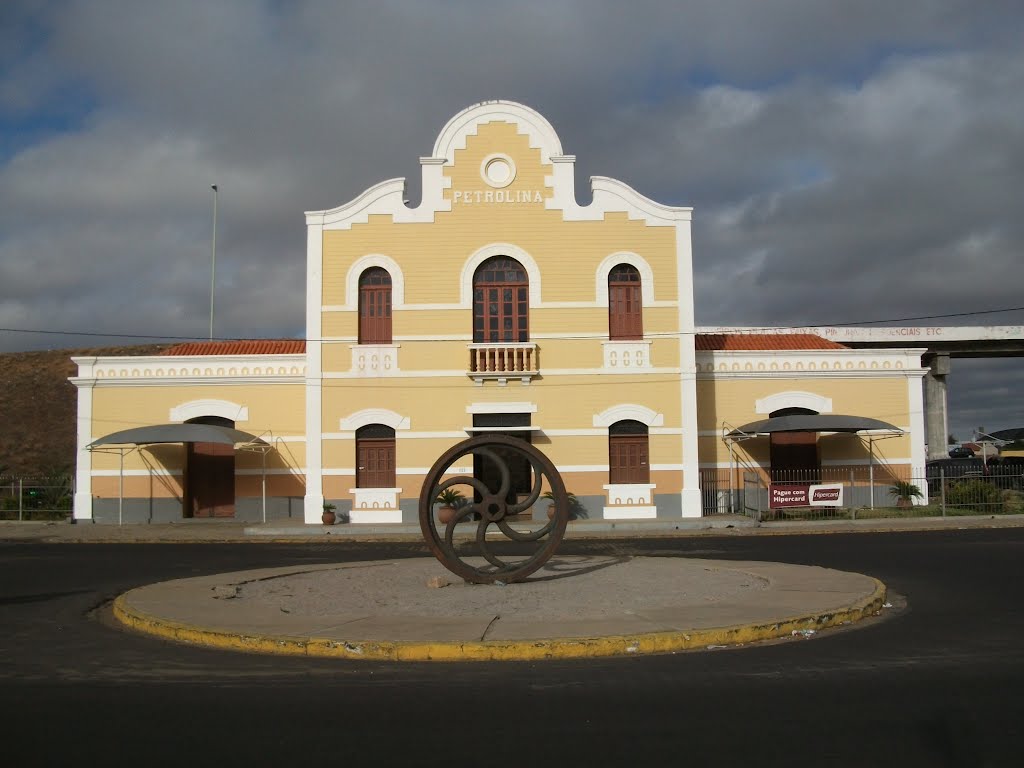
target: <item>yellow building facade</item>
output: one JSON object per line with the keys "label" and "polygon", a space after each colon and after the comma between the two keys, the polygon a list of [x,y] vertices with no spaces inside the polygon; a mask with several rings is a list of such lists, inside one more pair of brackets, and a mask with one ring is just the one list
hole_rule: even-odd
{"label": "yellow building facade", "polygon": [[[696,332],[689,208],[660,205],[613,178],[593,177],[591,203],[576,203],[574,162],[545,118],[523,105],[500,101],[477,104],[449,120],[422,166],[422,199],[416,207],[406,205],[404,179],[384,181],[341,207],[307,213],[307,339],[303,342],[231,342],[185,345],[155,357],[77,359],[79,455],[74,515],[82,519],[129,520],[175,519],[218,508],[203,497],[205,483],[230,471],[234,516],[246,519],[293,517],[319,524],[324,503],[336,505],[354,524],[413,522],[423,477],[444,450],[473,434],[510,434],[531,442],[551,459],[590,518],[680,518],[731,508],[739,471],[768,467],[773,449],[762,436],[728,437],[740,426],[785,409],[870,416],[900,428],[866,459],[908,466],[924,466],[920,350],[851,350],[819,340],[784,341],[749,337],[748,344]],[[230,458],[213,459],[191,444],[96,445],[105,434],[154,424],[220,424],[252,435]],[[821,443],[820,464],[865,462],[864,439],[845,435]]]}

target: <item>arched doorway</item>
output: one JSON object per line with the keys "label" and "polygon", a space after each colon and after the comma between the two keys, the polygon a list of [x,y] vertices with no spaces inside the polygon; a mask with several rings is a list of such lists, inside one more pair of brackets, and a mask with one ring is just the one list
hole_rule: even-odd
{"label": "arched doorway", "polygon": [[[817,442],[818,432],[798,431],[800,432],[773,432],[770,436],[770,460],[772,480],[778,482],[820,483],[820,462]],[[795,415],[818,415],[818,412],[807,408],[791,407],[777,410],[769,414],[771,418]]]}
{"label": "arched doorway", "polygon": [[[187,443],[184,491],[184,516],[191,518],[230,518],[235,516],[235,446],[216,443]],[[202,424],[234,428],[234,421],[217,416],[206,416],[190,419],[185,423]]]}

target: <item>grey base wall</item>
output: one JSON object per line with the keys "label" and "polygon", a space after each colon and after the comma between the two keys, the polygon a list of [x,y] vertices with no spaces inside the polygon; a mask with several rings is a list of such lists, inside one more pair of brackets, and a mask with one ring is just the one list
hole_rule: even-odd
{"label": "grey base wall", "polygon": [[121,504],[121,510],[119,516],[119,500],[94,498],[92,505],[93,522],[101,524],[118,524],[119,522],[136,524],[141,523],[168,523],[182,521],[182,505],[180,500],[174,499],[124,498]]}
{"label": "grey base wall", "polygon": [[657,519],[680,519],[682,516],[682,509],[681,496],[678,494],[667,494],[661,495],[655,494],[652,499],[657,509]]}
{"label": "grey base wall", "polygon": [[419,518],[419,503],[418,499],[400,499],[399,505],[402,515],[402,520],[403,524],[418,524]]}
{"label": "grey base wall", "polygon": [[[113,524],[124,523],[141,524],[175,523],[184,520],[182,501],[175,499],[124,498],[119,518],[119,499],[105,499],[95,498],[93,502],[93,522],[100,524]],[[303,519],[303,497],[268,497],[266,501],[266,520]],[[236,500],[234,517],[199,519],[208,520],[246,522],[263,522],[262,498],[243,498]]]}

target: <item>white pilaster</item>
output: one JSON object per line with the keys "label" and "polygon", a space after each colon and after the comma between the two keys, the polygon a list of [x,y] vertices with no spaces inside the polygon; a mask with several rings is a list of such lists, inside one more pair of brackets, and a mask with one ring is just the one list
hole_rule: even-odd
{"label": "white pilaster", "polygon": [[681,494],[681,517],[700,517],[702,513],[698,449],[698,430],[696,384],[695,328],[691,230],[690,213],[676,221],[678,318],[680,369],[680,400],[682,419],[682,443],[684,484]]}
{"label": "white pilaster", "polygon": [[322,479],[322,309],[324,303],[322,285],[323,261],[323,220],[311,221],[307,214],[307,280],[306,291],[307,317],[306,321],[307,351],[305,390],[306,418],[306,491],[304,499],[304,521],[308,524],[321,524],[324,499]]}
{"label": "white pilaster", "polygon": [[924,471],[927,459],[924,404],[923,392],[924,380],[924,372],[913,374],[907,376],[909,412],[909,423],[911,434],[911,471],[915,473]]}
{"label": "white pilaster", "polygon": [[[75,491],[73,502],[73,516],[75,520],[93,520],[91,479],[92,475],[92,453],[86,448],[92,440],[93,389],[96,383],[91,370],[96,358],[76,358],[72,360],[79,366],[79,378],[73,381],[77,391],[76,442],[77,446]],[[84,372],[88,377],[81,377]]]}

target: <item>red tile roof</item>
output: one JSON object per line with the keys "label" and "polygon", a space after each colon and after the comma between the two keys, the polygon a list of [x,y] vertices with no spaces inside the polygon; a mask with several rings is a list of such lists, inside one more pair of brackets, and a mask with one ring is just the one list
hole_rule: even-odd
{"label": "red tile roof", "polygon": [[161,355],[187,356],[218,355],[259,355],[300,354],[305,353],[306,345],[305,340],[297,339],[255,340],[215,341],[187,342],[173,346],[161,352]]}
{"label": "red tile roof", "polygon": [[722,334],[695,334],[695,346],[697,351],[752,351],[775,350],[787,351],[804,350],[846,349],[845,345],[811,334],[763,334],[726,333]]}

